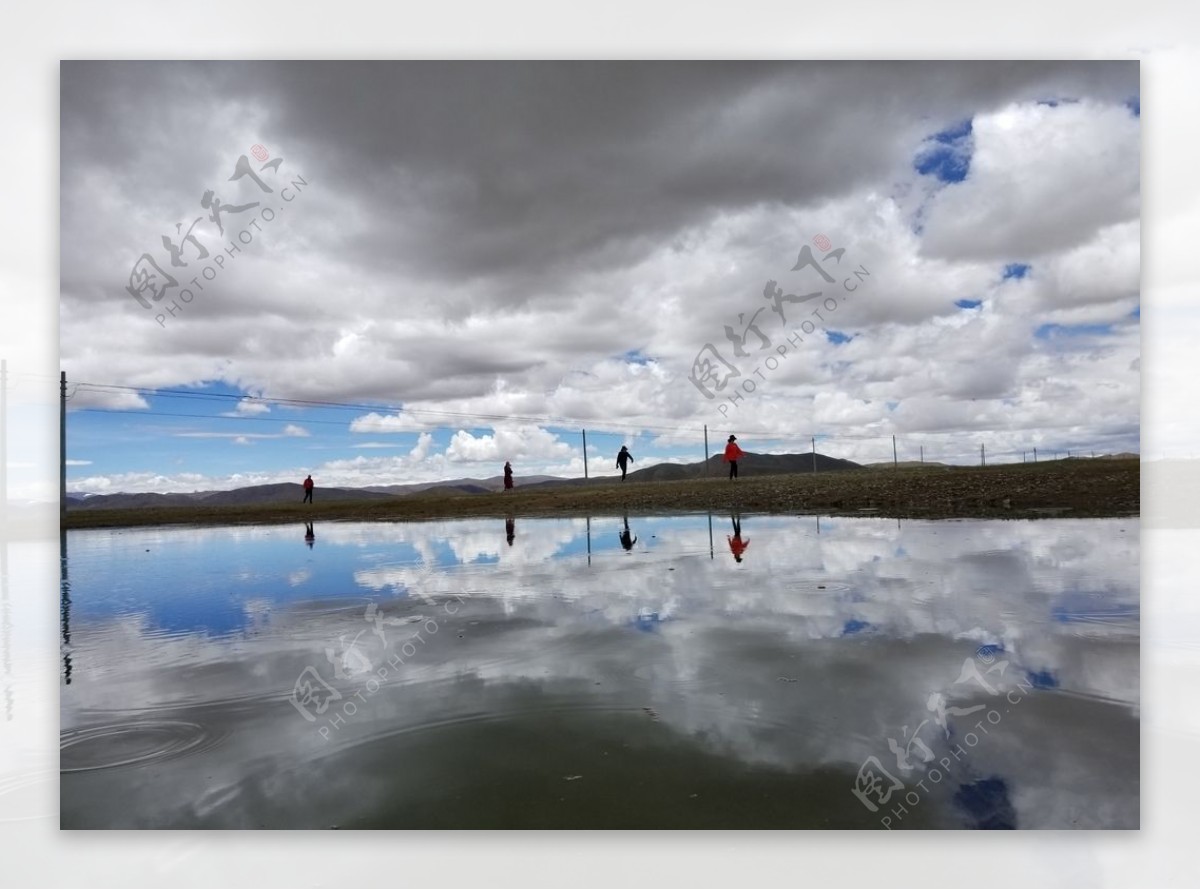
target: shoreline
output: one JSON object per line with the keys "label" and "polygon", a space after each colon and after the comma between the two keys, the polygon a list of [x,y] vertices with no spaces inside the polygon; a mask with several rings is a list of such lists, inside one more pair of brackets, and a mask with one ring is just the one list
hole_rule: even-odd
{"label": "shoreline", "polygon": [[748,476],[735,481],[713,477],[661,482],[619,483],[608,478],[590,482],[521,489],[520,484],[511,492],[425,497],[417,493],[388,500],[266,504],[211,507],[173,507],[133,509],[74,508],[67,510],[66,529],[193,525],[283,524],[310,521],[425,521],[437,519],[622,515],[628,513],[652,515],[705,512],[851,516],[921,519],[1005,518],[1010,519],[1140,517],[1140,460],[1072,459],[979,467],[932,467],[877,468],[824,473]]}

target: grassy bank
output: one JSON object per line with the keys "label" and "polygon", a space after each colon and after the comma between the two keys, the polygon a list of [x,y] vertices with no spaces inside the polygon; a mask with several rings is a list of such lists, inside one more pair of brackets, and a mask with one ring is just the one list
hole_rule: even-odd
{"label": "grassy bank", "polygon": [[1033,518],[1048,516],[1087,517],[1137,515],[1140,507],[1139,460],[1062,460],[1049,462],[983,467],[873,469],[848,472],[745,477],[733,483],[723,478],[624,484],[604,480],[582,485],[528,488],[505,493],[426,497],[414,494],[378,502],[321,502],[319,489],[316,504],[287,503],[230,507],[177,507],[146,509],[71,509],[67,516],[67,528],[119,527],[170,524],[284,523],[311,520],[382,521],[474,517],[651,514],[713,510],[719,512],[819,513],[833,515],[869,514],[906,518],[957,518],[980,517]]}

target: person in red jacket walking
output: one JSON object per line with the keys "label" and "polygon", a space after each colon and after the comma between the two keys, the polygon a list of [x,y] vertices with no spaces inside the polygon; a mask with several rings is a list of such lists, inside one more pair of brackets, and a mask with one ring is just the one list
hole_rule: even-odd
{"label": "person in red jacket walking", "polygon": [[311,475],[308,475],[304,481],[303,486],[305,492],[303,502],[312,503],[314,483]]}
{"label": "person in red jacket walking", "polygon": [[736,443],[736,435],[730,435],[727,442],[724,453],[724,460],[729,463],[730,467],[729,478],[732,480],[738,478],[738,460],[745,454]]}

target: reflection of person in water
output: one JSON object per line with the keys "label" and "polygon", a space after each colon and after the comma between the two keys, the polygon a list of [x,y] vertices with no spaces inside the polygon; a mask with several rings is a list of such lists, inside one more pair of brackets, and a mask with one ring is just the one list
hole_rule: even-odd
{"label": "reflection of person in water", "polygon": [[306,529],[304,539],[309,549],[312,549],[315,541],[315,535],[312,522],[306,522]]}
{"label": "reflection of person in water", "polygon": [[512,546],[515,538],[515,521],[514,517],[510,516],[506,518],[506,534],[507,542],[510,547]]}
{"label": "reflection of person in water", "polygon": [[619,533],[619,538],[623,547],[626,551],[630,551],[638,538],[631,536],[631,532],[629,527],[627,515],[623,517],[624,523],[624,527],[623,531]]}
{"label": "reflection of person in water", "polygon": [[742,555],[748,546],[749,540],[747,539],[743,540],[740,522],[740,518],[737,513],[731,516],[733,528],[733,535],[727,537],[732,554],[737,562],[742,562]]}

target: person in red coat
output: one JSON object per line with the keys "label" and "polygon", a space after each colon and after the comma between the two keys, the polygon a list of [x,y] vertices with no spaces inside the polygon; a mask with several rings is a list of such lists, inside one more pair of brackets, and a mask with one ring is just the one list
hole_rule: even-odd
{"label": "person in red coat", "polygon": [[740,517],[736,514],[732,515],[733,535],[727,537],[731,551],[735,559],[738,563],[742,563],[742,555],[750,543],[748,538],[743,539],[740,523]]}
{"label": "person in red coat", "polygon": [[724,453],[724,460],[729,463],[730,468],[729,477],[732,480],[738,478],[738,460],[745,454],[736,443],[736,435],[730,435],[727,442]]}
{"label": "person in red coat", "polygon": [[312,503],[314,483],[310,474],[303,482],[304,494],[304,498],[302,502]]}

